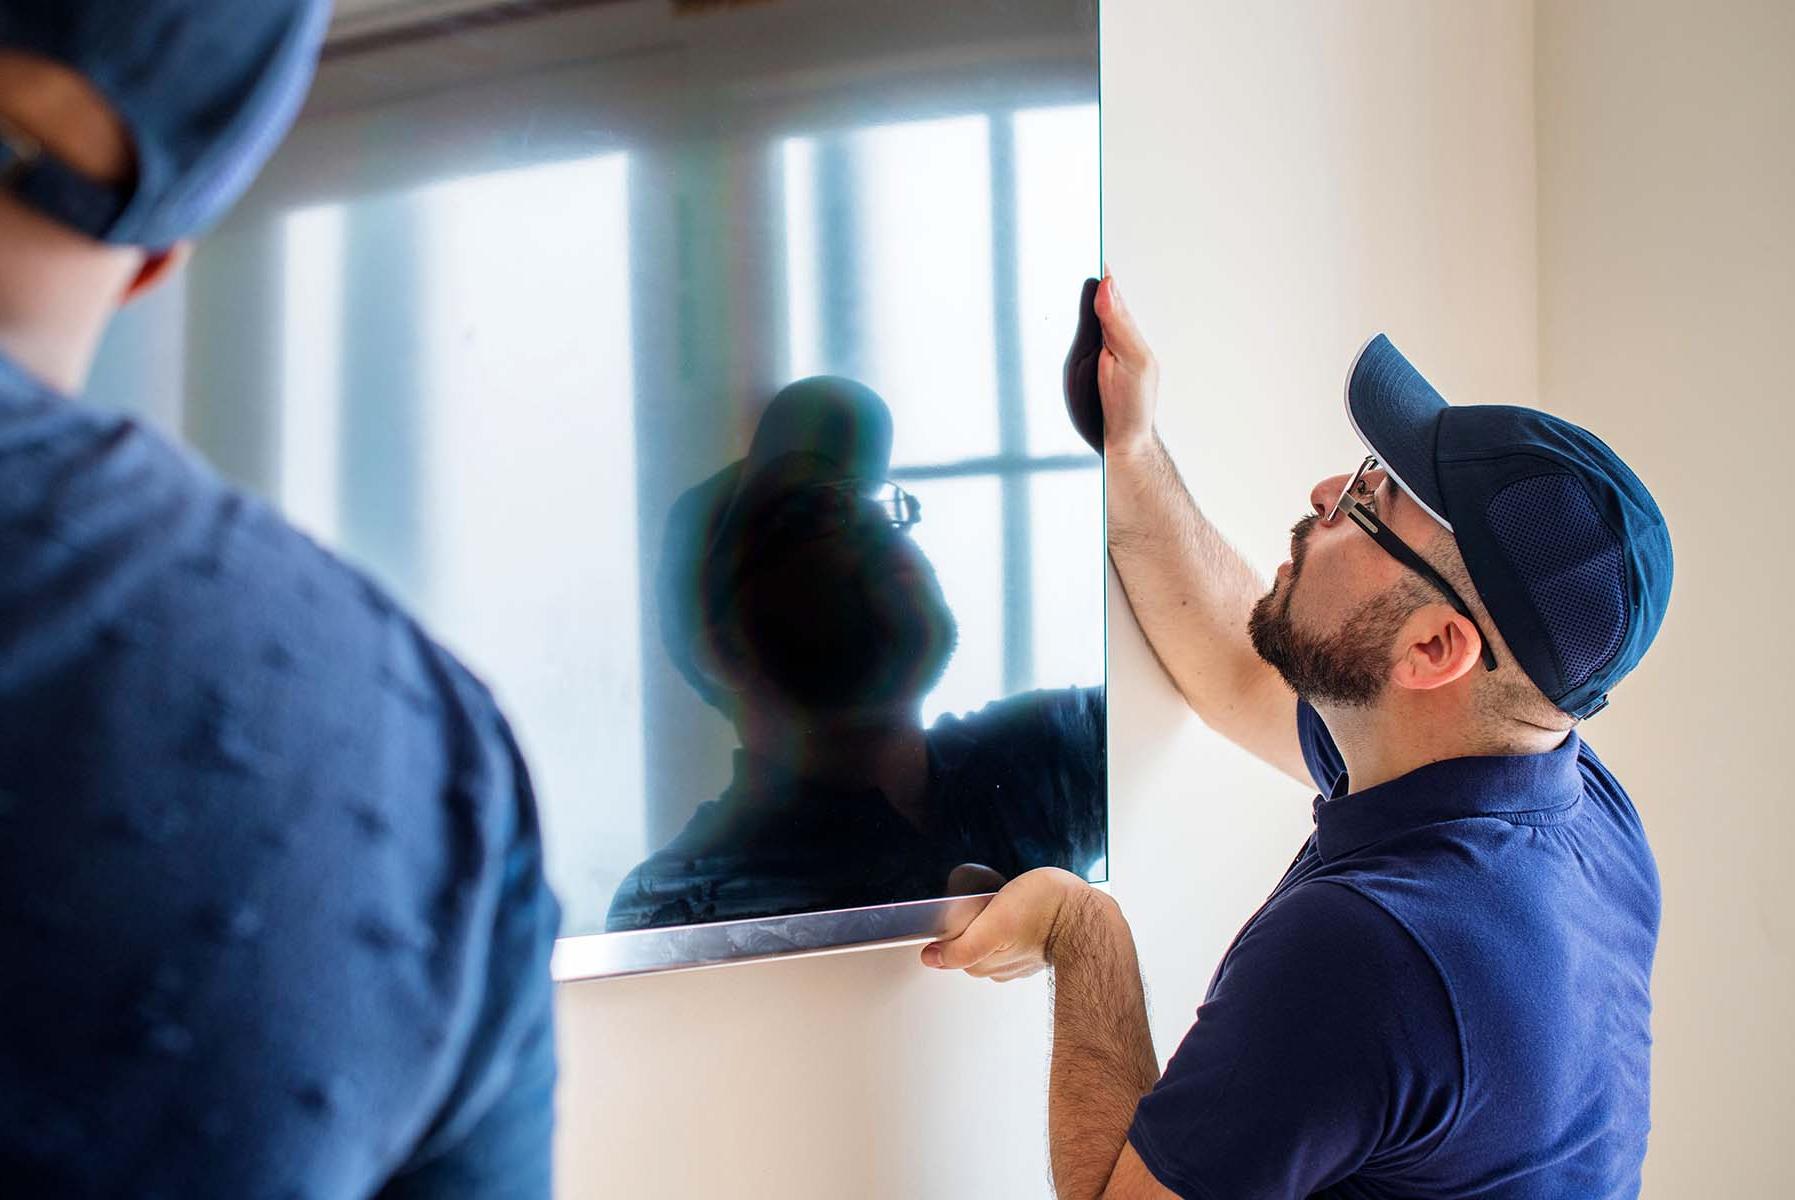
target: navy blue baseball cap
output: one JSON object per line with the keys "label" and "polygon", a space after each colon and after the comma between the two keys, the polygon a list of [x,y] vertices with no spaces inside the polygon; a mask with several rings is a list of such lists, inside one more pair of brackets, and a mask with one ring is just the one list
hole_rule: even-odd
{"label": "navy blue baseball cap", "polygon": [[101,184],[77,173],[37,146],[17,136],[0,137],[0,188],[63,225],[103,242],[162,250],[204,231],[223,216],[249,185],[288,131],[310,86],[329,20],[330,0],[5,0],[0,6],[0,47],[59,62],[85,78],[109,101],[133,139],[136,175],[123,186]]}
{"label": "navy blue baseball cap", "polygon": [[1453,534],[1484,606],[1525,673],[1561,710],[1582,719],[1604,708],[1611,688],[1639,662],[1662,624],[1674,575],[1672,549],[1664,516],[1641,480],[1606,444],[1585,429],[1540,410],[1513,406],[1448,404],[1382,333],[1361,349],[1348,374],[1345,405],[1354,430],[1399,487]]}

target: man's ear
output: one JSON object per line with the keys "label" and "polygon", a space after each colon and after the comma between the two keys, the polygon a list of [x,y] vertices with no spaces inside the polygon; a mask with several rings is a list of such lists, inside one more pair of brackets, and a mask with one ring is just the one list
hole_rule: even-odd
{"label": "man's ear", "polygon": [[1461,679],[1481,661],[1482,640],[1471,622],[1446,604],[1430,604],[1416,611],[1402,627],[1401,652],[1392,669],[1391,679],[1397,686],[1420,691],[1442,687]]}
{"label": "man's ear", "polygon": [[193,245],[190,241],[182,241],[167,249],[148,254],[134,279],[128,286],[120,301],[121,306],[129,304],[154,290],[178,271],[191,257]]}

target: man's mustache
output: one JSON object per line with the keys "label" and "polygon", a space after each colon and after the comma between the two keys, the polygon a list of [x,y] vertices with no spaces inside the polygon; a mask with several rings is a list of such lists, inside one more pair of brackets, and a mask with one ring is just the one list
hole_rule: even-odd
{"label": "man's mustache", "polygon": [[1291,531],[1291,556],[1293,578],[1300,571],[1306,551],[1309,534],[1320,521],[1320,514],[1310,513],[1297,521]]}

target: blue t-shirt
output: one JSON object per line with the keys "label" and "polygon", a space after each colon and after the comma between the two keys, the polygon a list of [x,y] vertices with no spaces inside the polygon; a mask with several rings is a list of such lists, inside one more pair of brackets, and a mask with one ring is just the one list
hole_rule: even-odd
{"label": "blue t-shirt", "polygon": [[544,882],[537,818],[525,767],[489,693],[364,579],[155,433],[55,395],[0,357],[0,1162],[7,1195],[213,1198],[547,1197],[554,1067],[548,962],[559,911]]}
{"label": "blue t-shirt", "polygon": [[1313,834],[1269,900],[1241,931],[1219,967],[1194,1024],[1157,1085],[1140,1103],[1129,1137],[1149,1169],[1167,1188],[1191,1200],[1268,1200],[1275,1198],[1591,1200],[1637,1196],[1648,1127],[1650,976],[1660,910],[1657,872],[1637,814],[1624,791],[1575,732],[1553,752],[1529,756],[1460,758],[1349,795],[1343,760],[1317,713],[1303,703],[1298,726],[1306,760],[1319,788]]}

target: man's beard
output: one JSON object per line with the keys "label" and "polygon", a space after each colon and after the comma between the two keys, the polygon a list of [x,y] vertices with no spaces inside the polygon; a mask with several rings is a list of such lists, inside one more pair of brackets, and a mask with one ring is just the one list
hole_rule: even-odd
{"label": "man's beard", "polygon": [[1313,704],[1350,708],[1370,706],[1382,692],[1393,664],[1391,646],[1398,630],[1418,605],[1412,589],[1399,584],[1361,603],[1335,633],[1319,637],[1297,629],[1289,612],[1307,548],[1307,535],[1320,518],[1312,515],[1301,519],[1292,530],[1292,567],[1280,599],[1276,585],[1254,605],[1248,628],[1255,652],[1276,669],[1297,695]]}

